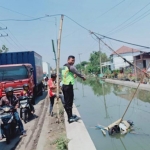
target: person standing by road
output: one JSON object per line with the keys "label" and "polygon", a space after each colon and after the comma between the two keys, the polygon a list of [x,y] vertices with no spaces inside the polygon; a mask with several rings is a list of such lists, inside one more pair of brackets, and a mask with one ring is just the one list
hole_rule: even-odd
{"label": "person standing by road", "polygon": [[[50,102],[49,115],[53,116],[53,110],[54,100],[56,96],[56,93],[57,87],[55,83],[56,81],[56,74],[51,74],[51,77],[48,81],[49,92]],[[63,105],[65,106],[64,99],[64,95],[63,94],[59,92],[59,97],[61,100]]]}
{"label": "person standing by road", "polygon": [[83,79],[84,80],[86,80],[86,78],[78,72],[76,68],[73,66],[75,62],[75,57],[71,55],[71,56],[68,57],[68,61],[67,64],[64,65],[62,71],[62,82],[63,84],[62,89],[64,96],[65,103],[65,107],[64,107],[68,117],[68,122],[71,123],[77,121],[79,118],[75,115],[72,114],[72,109],[74,96],[73,87],[75,80],[76,76],[77,76]]}

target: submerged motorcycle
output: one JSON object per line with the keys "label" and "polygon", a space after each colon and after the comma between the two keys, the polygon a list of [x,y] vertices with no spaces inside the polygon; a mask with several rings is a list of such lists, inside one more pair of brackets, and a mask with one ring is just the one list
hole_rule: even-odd
{"label": "submerged motorcycle", "polygon": [[27,123],[28,122],[30,117],[32,116],[30,115],[34,115],[30,112],[32,111],[30,106],[31,100],[32,102],[32,97],[22,96],[20,98],[19,96],[20,110],[20,116],[24,122],[25,123]]}
{"label": "submerged motorcycle", "polygon": [[11,143],[10,142],[11,137],[14,135],[17,130],[17,123],[13,116],[13,111],[14,107],[12,106],[2,106],[4,107],[0,107],[0,124],[1,130],[2,134],[1,132],[3,138],[7,138],[6,139],[7,144]]}

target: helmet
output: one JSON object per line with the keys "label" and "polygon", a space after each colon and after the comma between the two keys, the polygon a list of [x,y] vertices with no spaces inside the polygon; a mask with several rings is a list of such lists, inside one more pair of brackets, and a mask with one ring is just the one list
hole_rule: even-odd
{"label": "helmet", "polygon": [[51,78],[56,78],[56,74],[54,72],[52,75],[51,73]]}
{"label": "helmet", "polygon": [[24,84],[23,87],[24,90],[27,86],[29,89],[29,85],[28,84]]}
{"label": "helmet", "polygon": [[5,89],[5,93],[7,94],[9,92],[13,92],[13,88],[11,87],[9,87]]}

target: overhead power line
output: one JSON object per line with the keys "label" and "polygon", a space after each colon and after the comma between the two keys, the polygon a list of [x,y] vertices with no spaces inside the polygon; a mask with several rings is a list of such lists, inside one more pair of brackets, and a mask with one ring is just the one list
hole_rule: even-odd
{"label": "overhead power line", "polygon": [[[147,16],[150,15],[150,13],[147,12],[150,12],[150,9],[144,13],[130,22],[119,29],[114,32],[119,32],[129,27],[134,24],[143,19]],[[114,34],[114,33],[113,32],[113,34]]]}
{"label": "overhead power line", "polygon": [[31,19],[1,19],[0,21],[19,21],[17,22],[21,21],[19,22],[24,21],[22,22],[29,21],[34,21],[42,19],[56,16],[60,16],[62,14],[55,14],[53,15],[48,15],[41,17],[39,17]]}
{"label": "overhead power line", "polygon": [[139,13],[149,5],[150,5],[150,2],[143,7],[130,17],[123,22],[119,25],[107,33],[105,34],[108,34],[114,31],[120,27],[125,23],[131,19]]}
{"label": "overhead power line", "polygon": [[[116,39],[103,35],[95,32],[92,33],[94,33],[101,36],[101,37],[105,38],[119,42],[124,43],[131,45],[132,45],[144,48],[149,49],[150,49],[150,47],[141,45],[128,42]],[[65,16],[72,21],[82,28],[91,33],[91,31],[77,22],[71,18],[65,15],[63,16]]]}
{"label": "overhead power line", "polygon": [[124,2],[126,0],[124,0],[120,2],[115,5],[100,15],[91,21],[89,23],[96,19],[97,19],[101,17],[109,12]]}
{"label": "overhead power line", "polygon": [[141,45],[128,42],[127,42],[120,40],[109,37],[95,32],[92,33],[94,33],[108,39],[113,40],[118,42],[125,43],[127,44],[136,46],[148,49],[150,49],[150,47]]}
{"label": "overhead power line", "polygon": [[[92,33],[94,33],[101,36],[101,37],[116,41],[118,42],[125,43],[127,44],[136,46],[148,49],[150,49],[150,47],[141,45],[128,42],[116,39],[103,35],[95,32]],[[24,20],[14,19],[10,19],[0,20],[1,21],[33,21],[41,19],[48,17],[50,17],[59,16],[63,14],[55,14],[53,15],[47,15],[43,17],[41,17],[30,19]],[[73,19],[66,15],[64,15],[65,17],[69,19],[76,24],[85,30],[91,33],[91,31],[87,28],[83,26],[79,23]]]}
{"label": "overhead power line", "polygon": [[8,10],[15,13],[22,15],[27,17],[34,18],[34,17],[21,13],[11,9],[7,8],[3,6],[0,6],[0,8],[2,8],[6,10]]}

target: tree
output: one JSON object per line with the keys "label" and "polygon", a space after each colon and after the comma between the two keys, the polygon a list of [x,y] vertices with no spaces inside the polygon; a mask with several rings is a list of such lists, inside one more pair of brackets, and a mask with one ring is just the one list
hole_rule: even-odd
{"label": "tree", "polygon": [[1,50],[0,48],[0,53],[6,53],[10,50],[4,45],[3,44]]}
{"label": "tree", "polygon": [[84,70],[86,65],[89,63],[86,61],[82,61],[81,64],[77,64],[76,66],[77,70],[80,70],[78,71],[83,70]]}
{"label": "tree", "polygon": [[[89,60],[92,67],[92,70],[94,74],[98,74],[100,71],[100,55],[99,51],[92,51],[94,52],[90,54],[90,56]],[[105,53],[101,53],[101,62],[105,62],[109,60],[106,54]]]}

